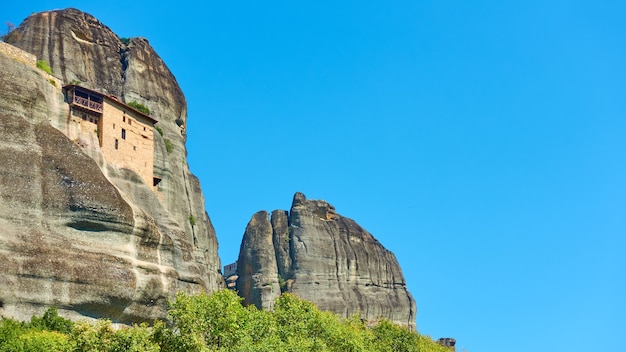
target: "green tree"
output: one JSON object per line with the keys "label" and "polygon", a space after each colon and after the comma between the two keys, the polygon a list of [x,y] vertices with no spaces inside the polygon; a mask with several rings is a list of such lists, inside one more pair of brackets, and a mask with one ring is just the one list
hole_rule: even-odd
{"label": "green tree", "polygon": [[0,346],[4,346],[11,341],[19,337],[19,336],[23,331],[23,324],[13,319],[1,317],[3,318],[0,321]]}
{"label": "green tree", "polygon": [[169,314],[175,327],[179,334],[175,338],[176,343],[182,347],[198,350],[197,348],[207,347],[213,349],[221,349],[234,347],[240,344],[247,344],[251,339],[242,328],[248,319],[248,311],[241,303],[242,299],[235,292],[228,290],[220,290],[209,296],[204,293],[192,297],[183,293],[178,293],[175,300],[171,305]]}
{"label": "green tree", "polygon": [[30,330],[23,333],[16,338],[4,343],[0,347],[0,352],[38,352],[42,351],[51,352],[66,352],[73,351],[75,347],[68,335],[55,331],[42,331]]}
{"label": "green tree", "polygon": [[45,312],[42,317],[33,316],[29,325],[30,327],[38,330],[42,330],[57,331],[62,333],[67,334],[71,333],[74,323],[70,320],[62,317],[58,315],[58,311],[56,307],[50,307]]}

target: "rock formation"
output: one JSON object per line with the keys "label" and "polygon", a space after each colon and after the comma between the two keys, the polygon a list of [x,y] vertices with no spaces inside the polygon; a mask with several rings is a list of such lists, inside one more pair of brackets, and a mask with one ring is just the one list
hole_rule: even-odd
{"label": "rock formation", "polygon": [[[52,76],[41,71],[28,59],[29,55],[17,56],[2,43],[0,54],[0,209],[0,315],[26,319],[54,304],[66,316],[106,317],[119,322],[144,321],[164,316],[166,300],[179,290],[194,292],[215,290],[224,286],[214,229],[204,209],[204,199],[197,178],[190,172],[186,161],[185,138],[186,104],[184,96],[173,75],[145,39],[135,38],[123,41],[94,17],[74,9],[33,14],[5,38],[6,42],[48,62],[52,69]],[[117,168],[107,163],[100,150],[95,131],[79,127],[71,117],[60,86],[77,82],[81,85],[127,102],[136,101],[148,107],[164,135],[154,132],[154,173],[161,181],[155,190],[131,170]]]}
{"label": "rock formation", "polygon": [[414,329],[416,310],[415,302],[408,290],[402,272],[394,255],[383,247],[373,236],[358,225],[355,221],[337,214],[333,206],[324,201],[309,200],[301,193],[296,192],[290,212],[278,210],[272,212],[271,217],[264,211],[254,214],[245,231],[237,264],[238,270],[237,289],[247,303],[268,309],[281,292],[290,292],[315,303],[322,309],[332,311],[344,317],[356,314],[371,322],[384,318]]}

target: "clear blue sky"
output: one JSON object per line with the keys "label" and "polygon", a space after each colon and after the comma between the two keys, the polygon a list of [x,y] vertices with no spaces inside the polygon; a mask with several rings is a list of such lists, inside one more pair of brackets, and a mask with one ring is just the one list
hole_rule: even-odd
{"label": "clear blue sky", "polygon": [[[121,37],[146,36],[176,76],[189,102],[188,145],[190,168],[201,180],[208,210],[217,232],[223,264],[236,260],[243,231],[252,214],[258,210],[289,209],[294,191],[331,202],[341,214],[354,219],[397,255],[418,306],[417,329],[436,338],[447,336],[457,338],[459,351],[626,351],[626,160],[626,2],[622,1],[358,1],[243,1],[171,2],[149,1],[81,3],[80,9],[97,17]],[[32,12],[77,5],[75,1],[38,1],[36,5],[13,0],[3,5],[0,20],[17,24]]]}

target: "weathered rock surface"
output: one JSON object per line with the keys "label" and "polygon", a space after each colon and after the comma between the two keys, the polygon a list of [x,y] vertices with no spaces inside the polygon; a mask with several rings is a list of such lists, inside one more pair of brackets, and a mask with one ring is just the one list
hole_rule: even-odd
{"label": "weathered rock surface", "polygon": [[245,304],[252,304],[269,309],[273,308],[273,304],[276,297],[280,296],[280,288],[278,278],[278,271],[272,235],[272,226],[270,223],[268,213],[263,210],[253,215],[253,216],[246,229],[244,236],[238,261],[238,271],[237,288],[244,299]]}
{"label": "weathered rock surface", "polygon": [[[204,209],[204,200],[198,180],[189,170],[186,160],[185,140],[186,102],[181,90],[172,74],[145,39],[132,38],[127,46],[107,27],[91,16],[74,9],[33,14],[6,38],[7,42],[51,63],[54,78],[33,66],[0,52],[0,315],[26,319],[54,304],[67,316],[107,317],[118,322],[133,322],[163,317],[167,299],[180,289],[191,292],[212,291],[224,286],[214,229]],[[155,175],[162,179],[157,193],[132,171],[108,165],[100,151],[96,133],[77,126],[70,120],[60,85],[79,80],[83,86],[148,106],[165,134],[155,133]],[[173,147],[171,153],[166,150],[165,139],[169,139]]]}
{"label": "weathered rock surface", "polygon": [[315,303],[322,309],[332,311],[345,318],[358,313],[362,318],[372,322],[385,318],[402,325],[415,329],[416,306],[412,295],[408,292],[403,274],[393,253],[387,250],[369,233],[352,220],[337,214],[333,206],[324,201],[309,200],[301,193],[296,192],[290,212],[275,210],[270,219],[267,212],[262,211],[255,214],[246,229],[239,254],[237,288],[246,302],[267,309],[280,292],[275,287],[278,281],[283,292],[290,292]]}

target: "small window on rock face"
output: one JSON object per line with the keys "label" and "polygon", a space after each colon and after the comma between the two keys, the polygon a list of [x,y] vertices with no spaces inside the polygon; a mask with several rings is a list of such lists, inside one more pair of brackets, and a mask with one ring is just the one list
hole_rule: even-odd
{"label": "small window on rock face", "polygon": [[124,129],[122,129],[121,135],[122,139],[126,139],[126,130]]}
{"label": "small window on rock face", "polygon": [[133,151],[136,151],[136,146],[133,146]]}
{"label": "small window on rock face", "polygon": [[126,122],[126,118],[127,117],[123,116],[123,122]]}
{"label": "small window on rock face", "polygon": [[146,131],[146,127],[143,127],[143,131]]}
{"label": "small window on rock face", "polygon": [[115,129],[115,124],[113,124],[113,129]]}
{"label": "small window on rock face", "polygon": [[130,126],[131,124],[132,126],[132,120],[129,118],[128,122]]}
{"label": "small window on rock face", "polygon": [[118,139],[115,139],[115,149],[118,149]]}

